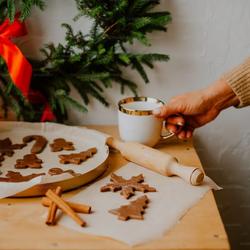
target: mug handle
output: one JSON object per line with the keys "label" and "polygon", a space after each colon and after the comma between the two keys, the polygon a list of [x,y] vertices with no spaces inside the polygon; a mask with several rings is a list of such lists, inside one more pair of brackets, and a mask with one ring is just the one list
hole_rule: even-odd
{"label": "mug handle", "polygon": [[[161,137],[160,142],[163,142],[169,138],[170,138],[175,135],[173,132],[169,132],[169,130],[166,135],[162,135],[161,133]],[[165,128],[165,119],[163,122],[163,128]],[[176,116],[182,116],[178,114],[177,114]],[[180,126],[179,130],[181,128]]]}
{"label": "mug handle", "polygon": [[[163,142],[170,138],[174,136],[174,133],[167,130],[163,131],[164,129],[163,128],[165,128],[165,121],[163,121],[162,131],[161,132],[161,137],[160,142]],[[164,135],[163,132],[164,132],[166,131],[166,132]]]}
{"label": "mug handle", "polygon": [[166,135],[162,135],[161,133],[161,137],[160,142],[162,142],[174,136],[175,134],[173,132],[169,132],[169,130]]}

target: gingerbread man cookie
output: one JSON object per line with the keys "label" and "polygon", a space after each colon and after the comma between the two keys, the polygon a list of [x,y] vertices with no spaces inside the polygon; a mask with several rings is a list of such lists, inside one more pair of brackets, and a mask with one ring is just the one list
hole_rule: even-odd
{"label": "gingerbread man cookie", "polygon": [[1,167],[1,162],[4,161],[4,157],[5,155],[10,157],[14,154],[14,150],[19,149],[21,149],[27,145],[25,144],[12,144],[12,141],[8,138],[7,138],[3,140],[0,140],[0,165]]}
{"label": "gingerbread man cookie", "polygon": [[56,140],[55,138],[52,144],[50,144],[51,150],[53,152],[58,152],[64,150],[75,150],[75,149],[72,142],[68,141],[64,140],[66,139],[61,138],[57,138]]}
{"label": "gingerbread man cookie", "polygon": [[24,143],[28,143],[34,140],[35,140],[35,142],[32,148],[31,149],[31,153],[33,154],[37,154],[41,153],[46,146],[48,141],[47,140],[45,137],[38,135],[30,135],[25,137],[24,136],[23,141]]}
{"label": "gingerbread man cookie", "polygon": [[115,192],[121,190],[120,194],[126,198],[127,199],[134,195],[135,193],[135,191],[146,192],[156,192],[156,190],[154,187],[150,187],[150,186],[146,184],[142,184],[143,181],[144,183],[144,178],[142,174],[139,174],[141,175],[131,177],[129,180],[124,179],[124,178],[113,173],[111,175],[111,179],[110,179],[112,183],[110,183],[102,187],[101,187],[100,191],[102,192],[111,191]]}
{"label": "gingerbread man cookie", "polygon": [[91,157],[95,154],[96,154],[97,150],[96,148],[91,148],[86,151],[84,151],[79,153],[75,153],[67,155],[59,155],[60,161],[60,163],[65,164],[71,163],[74,164],[80,164],[87,159]]}
{"label": "gingerbread man cookie", "polygon": [[0,182],[16,182],[14,183],[28,181],[39,176],[45,175],[45,173],[33,174],[32,174],[25,176],[21,175],[21,173],[19,172],[12,171],[8,171],[8,174],[7,172],[6,177],[0,177]]}
{"label": "gingerbread man cookie", "polygon": [[130,219],[134,219],[143,220],[143,215],[149,201],[148,197],[145,195],[140,197],[134,201],[130,202],[130,204],[128,205],[121,206],[120,208],[111,210],[109,212],[113,214],[118,215],[118,219],[126,221],[126,220]]}
{"label": "gingerbread man cookie", "polygon": [[40,159],[34,154],[28,154],[23,157],[23,159],[19,159],[16,161],[15,168],[17,169],[34,168],[39,169],[37,168],[42,168],[42,162],[44,162]]}

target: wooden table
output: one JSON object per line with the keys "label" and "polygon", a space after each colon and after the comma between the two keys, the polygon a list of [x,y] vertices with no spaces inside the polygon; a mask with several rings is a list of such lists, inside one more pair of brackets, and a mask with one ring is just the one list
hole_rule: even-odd
{"label": "wooden table", "polygon": [[[49,227],[45,225],[43,215],[48,210],[40,205],[40,198],[27,198],[25,199],[6,199],[0,200],[0,250],[11,250],[17,249],[28,250],[47,250],[52,249],[69,250],[80,249],[93,250],[132,249],[124,244],[108,238],[91,236],[76,232],[60,226]],[[223,226],[214,198],[213,194],[210,190],[202,200],[191,209],[187,213],[173,229],[160,239],[146,244],[135,247],[135,249],[146,249],[150,250],[167,249],[188,249],[193,250],[200,249],[204,250],[213,249],[219,250],[226,249],[230,249],[226,233]],[[167,143],[158,147],[161,150],[169,153],[176,157],[184,164],[202,167],[200,161],[193,146],[191,141],[181,142],[174,139]],[[118,153],[111,152],[109,159],[110,168],[106,175],[127,163]],[[117,136],[117,128],[113,126],[91,126],[96,129]],[[67,199],[84,189],[83,188],[64,194]]]}

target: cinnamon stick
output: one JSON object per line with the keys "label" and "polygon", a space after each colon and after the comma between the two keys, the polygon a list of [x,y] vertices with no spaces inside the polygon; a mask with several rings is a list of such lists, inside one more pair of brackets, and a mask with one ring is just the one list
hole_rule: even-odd
{"label": "cinnamon stick", "polygon": [[[79,213],[89,214],[91,211],[91,206],[89,206],[84,204],[69,202],[70,201],[65,201],[67,205],[68,204],[74,211],[74,212]],[[49,207],[52,202],[49,198],[45,197],[43,197],[42,200],[42,205],[48,207]]]}
{"label": "cinnamon stick", "polygon": [[[48,214],[46,222],[47,225],[55,225],[56,214],[58,207],[54,202],[51,202],[49,207]],[[62,190],[60,186],[58,186],[55,191],[55,193],[59,196],[61,196]]]}
{"label": "cinnamon stick", "polygon": [[81,226],[85,226],[86,224],[86,222],[81,219],[72,209],[66,202],[51,190],[50,189],[46,192],[46,196],[53,202],[65,213],[71,217],[75,222]]}

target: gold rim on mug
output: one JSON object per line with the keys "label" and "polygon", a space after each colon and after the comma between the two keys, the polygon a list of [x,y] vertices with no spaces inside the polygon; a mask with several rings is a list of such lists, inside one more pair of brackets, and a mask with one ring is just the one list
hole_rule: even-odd
{"label": "gold rim on mug", "polygon": [[138,110],[126,108],[125,108],[121,105],[133,102],[137,102],[142,101],[153,103],[162,103],[160,104],[164,105],[164,102],[158,99],[149,97],[129,97],[124,99],[123,99],[118,102],[119,110],[124,113],[131,115],[143,116],[148,115],[152,115],[153,113],[153,111],[151,110]]}

